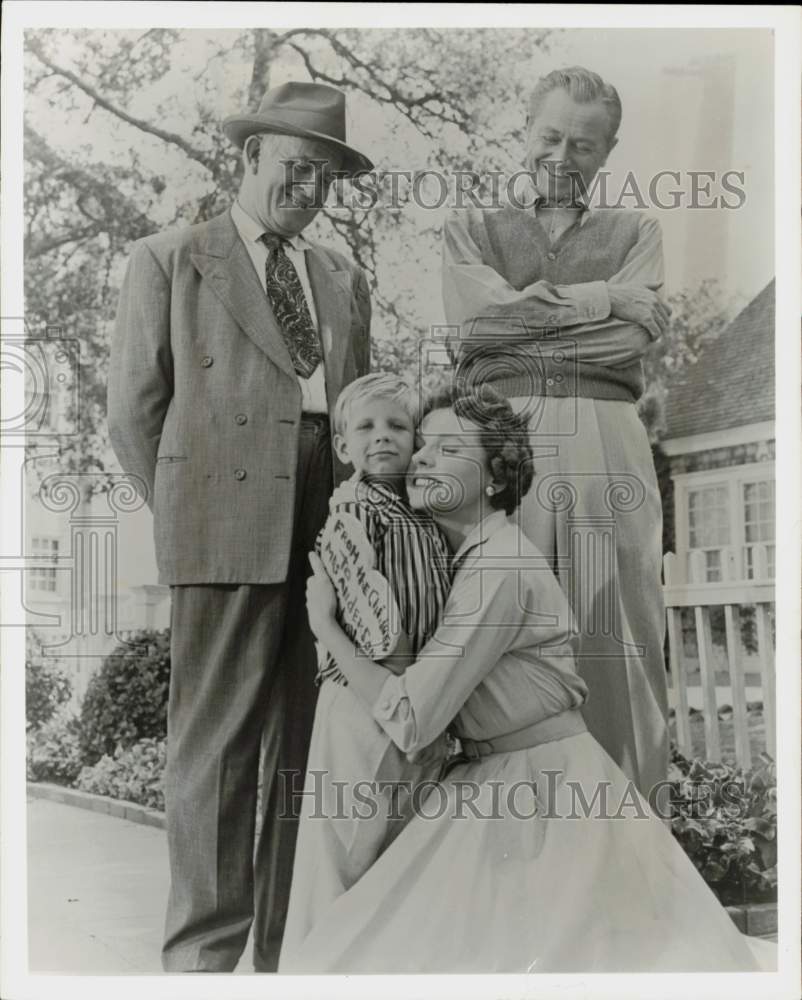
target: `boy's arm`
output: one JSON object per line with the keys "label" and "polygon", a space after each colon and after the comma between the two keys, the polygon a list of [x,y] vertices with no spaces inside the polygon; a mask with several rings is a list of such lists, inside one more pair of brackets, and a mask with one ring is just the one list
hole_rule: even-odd
{"label": "boy's arm", "polygon": [[[351,498],[342,500],[332,506],[326,524],[319,534],[315,549],[316,554],[320,557],[320,541],[331,519],[343,514],[349,515],[358,521],[363,530],[371,548],[377,555],[378,569],[382,571],[380,556],[382,552],[384,534],[380,520],[373,509],[366,503]],[[382,666],[399,676],[414,659],[412,644],[408,636],[402,633],[392,654],[380,661]],[[337,620],[351,640],[356,643],[356,633],[344,614],[342,607],[338,604],[336,614]],[[341,673],[331,652],[327,651],[326,657],[332,672]]]}

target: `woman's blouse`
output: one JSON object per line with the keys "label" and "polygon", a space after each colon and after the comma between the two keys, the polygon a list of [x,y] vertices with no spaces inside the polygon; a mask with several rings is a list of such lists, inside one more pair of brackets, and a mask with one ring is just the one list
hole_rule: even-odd
{"label": "woman's blouse", "polygon": [[479,523],[457,552],[452,565],[454,580],[439,628],[404,675],[388,677],[372,710],[375,718],[401,750],[407,752],[429,745],[454,719],[456,734],[473,739],[492,739],[583,704],[587,696],[586,683],[576,674],[573,653],[574,624],[569,604],[545,558],[514,523],[496,511]]}

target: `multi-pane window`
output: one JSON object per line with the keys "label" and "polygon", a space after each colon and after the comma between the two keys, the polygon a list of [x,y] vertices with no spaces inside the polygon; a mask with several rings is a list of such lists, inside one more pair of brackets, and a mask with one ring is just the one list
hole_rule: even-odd
{"label": "multi-pane window", "polygon": [[763,467],[746,465],[723,468],[692,475],[677,483],[678,551],[685,553],[687,582],[709,583],[773,580],[775,575],[776,537],[775,526],[775,486],[772,468],[766,462]]}
{"label": "multi-pane window", "polygon": [[[760,577],[764,570],[769,578],[775,578],[775,485],[773,480],[766,480],[742,484],[742,502],[744,529],[744,564],[745,574],[748,579]],[[765,551],[765,566],[760,565],[761,559],[759,553],[761,546]]]}
{"label": "multi-pane window", "polygon": [[59,553],[59,540],[51,537],[38,536],[32,538],[31,549],[31,555],[46,561],[51,565],[34,565],[28,575],[30,588],[36,591],[53,593],[57,592],[57,583],[56,570],[52,564],[57,561]]}
{"label": "multi-pane window", "polygon": [[729,490],[725,483],[688,490],[688,501],[689,549],[701,551],[704,555],[704,579],[708,582],[721,581],[724,577],[723,563],[724,551],[730,540]]}

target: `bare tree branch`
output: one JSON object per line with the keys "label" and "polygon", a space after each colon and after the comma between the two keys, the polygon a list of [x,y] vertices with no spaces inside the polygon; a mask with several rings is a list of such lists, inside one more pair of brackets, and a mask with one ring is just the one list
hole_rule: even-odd
{"label": "bare tree branch", "polygon": [[137,118],[111,103],[94,88],[69,69],[59,66],[47,56],[39,39],[31,37],[26,43],[39,60],[53,72],[67,80],[86,94],[99,106],[121,120],[143,132],[150,134],[169,144],[177,146],[188,156],[208,169],[213,175],[216,171],[217,165],[214,157],[195,147],[180,135],[162,129],[142,119]]}
{"label": "bare tree branch", "polygon": [[71,243],[77,243],[98,235],[105,230],[105,226],[101,221],[80,230],[75,230],[66,234],[52,236],[38,240],[25,240],[25,258],[30,260],[43,255]]}
{"label": "bare tree branch", "polygon": [[[135,239],[155,232],[159,227],[115,186],[100,175],[92,173],[61,158],[34,129],[26,125],[24,131],[24,153],[27,163],[41,163],[49,177],[69,184],[76,191],[76,204],[85,216],[91,220],[91,226],[82,226],[68,234],[61,232],[49,238],[37,239],[32,235],[26,249],[26,257],[32,258],[48,252],[68,242],[104,232],[124,230],[127,239]],[[92,197],[101,208],[103,213],[100,219],[86,210],[85,200]]]}
{"label": "bare tree branch", "polygon": [[[452,124],[467,132],[472,122],[471,114],[462,106],[458,94],[441,89],[432,89],[416,96],[404,93],[372,65],[359,57],[332,32],[324,29],[299,29],[278,38],[277,44],[286,42],[301,58],[311,78],[341,88],[361,91],[376,101],[393,107],[408,119],[426,138],[435,139],[435,132],[424,123],[423,115],[444,123]],[[313,35],[325,39],[334,52],[354,70],[367,78],[367,82],[356,77],[334,76],[322,70],[314,64],[309,53],[299,43],[287,41],[292,36],[302,35]],[[447,113],[448,106],[454,109],[454,113]]]}

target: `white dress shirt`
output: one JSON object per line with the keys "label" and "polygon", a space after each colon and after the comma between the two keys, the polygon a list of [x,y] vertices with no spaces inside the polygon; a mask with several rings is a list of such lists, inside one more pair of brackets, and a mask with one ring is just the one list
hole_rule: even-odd
{"label": "white dress shirt", "polygon": [[[236,200],[231,209],[232,220],[247,250],[263,289],[266,295],[266,267],[268,251],[261,238],[268,230],[244,211]],[[306,264],[305,252],[311,245],[300,233],[285,242],[284,248],[298,274],[313,324],[319,332],[318,319]],[[323,362],[320,363],[309,378],[298,377],[302,398],[302,411],[308,413],[328,413]],[[323,343],[324,352],[329,349],[329,344]]]}

